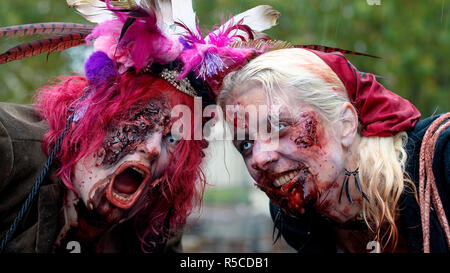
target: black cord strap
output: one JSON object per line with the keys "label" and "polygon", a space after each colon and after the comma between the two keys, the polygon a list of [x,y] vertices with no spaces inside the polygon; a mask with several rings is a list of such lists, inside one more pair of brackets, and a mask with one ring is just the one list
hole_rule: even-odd
{"label": "black cord strap", "polygon": [[360,183],[359,176],[359,168],[355,169],[357,170],[351,172],[344,168],[345,172],[345,177],[342,185],[341,188],[339,196],[339,203],[341,203],[341,199],[344,187],[346,194],[347,198],[351,205],[353,201],[350,195],[349,188],[349,179],[353,174],[354,178],[355,184],[364,199],[366,199],[369,203],[369,200],[367,196],[362,190]]}
{"label": "black cord strap", "polygon": [[31,191],[22,206],[18,214],[11,225],[9,229],[3,238],[0,245],[0,253],[2,253],[15,232],[18,226],[18,225],[29,208],[32,202],[37,194],[40,187],[50,169],[56,155],[59,151],[61,146],[61,142],[67,133],[73,120],[75,112],[73,112],[69,117],[66,123],[66,125],[61,135],[57,140],[55,146],[52,151],[48,158],[47,162],[45,163],[44,167],[39,176],[36,180],[33,186]]}

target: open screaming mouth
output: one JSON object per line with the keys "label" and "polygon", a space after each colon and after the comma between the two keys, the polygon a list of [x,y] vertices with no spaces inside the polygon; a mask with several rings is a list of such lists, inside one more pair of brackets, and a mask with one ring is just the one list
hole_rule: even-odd
{"label": "open screaming mouth", "polygon": [[138,199],[142,193],[151,177],[151,171],[145,166],[136,162],[126,162],[117,169],[113,175],[106,191],[106,198],[114,205],[123,209],[129,209]]}

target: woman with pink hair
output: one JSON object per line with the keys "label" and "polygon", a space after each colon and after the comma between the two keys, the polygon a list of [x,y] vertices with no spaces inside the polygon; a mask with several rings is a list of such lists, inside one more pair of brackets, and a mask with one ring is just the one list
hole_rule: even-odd
{"label": "woman with pink hair", "polygon": [[[0,166],[0,222],[1,252],[66,252],[74,247],[77,252],[145,252],[179,251],[182,227],[191,211],[201,199],[205,183],[200,166],[207,144],[204,139],[195,139],[194,97],[200,97],[204,106],[214,102],[214,86],[219,74],[223,76],[227,68],[246,59],[251,50],[230,47],[235,40],[253,37],[254,31],[261,31],[274,24],[273,19],[263,27],[253,30],[241,20],[226,25],[204,38],[200,35],[190,1],[135,1],[128,2],[92,1],[92,5],[77,1],[67,1],[91,21],[100,22],[97,26],[66,23],[48,23],[0,28],[1,36],[56,33],[60,36],[38,40],[20,45],[0,55],[0,64],[49,51],[60,50],[86,43],[94,43],[94,52],[85,63],[85,76],[65,76],[38,90],[35,106],[0,103],[0,151],[3,155]],[[279,17],[270,6],[255,9],[259,15]],[[176,116],[172,110],[179,104],[190,110],[190,115]],[[173,130],[172,126],[180,121],[193,130]],[[246,19],[252,19],[251,14],[246,14]],[[243,32],[238,35],[233,30]]]}

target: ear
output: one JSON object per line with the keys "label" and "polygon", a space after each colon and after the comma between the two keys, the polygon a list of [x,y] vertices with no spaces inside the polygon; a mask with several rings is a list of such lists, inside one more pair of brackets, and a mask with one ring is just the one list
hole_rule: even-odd
{"label": "ear", "polygon": [[357,131],[359,122],[358,119],[358,115],[355,109],[351,103],[346,102],[343,105],[340,112],[338,121],[339,125],[338,132],[340,132],[340,139],[342,146],[347,148],[351,146],[357,135]]}

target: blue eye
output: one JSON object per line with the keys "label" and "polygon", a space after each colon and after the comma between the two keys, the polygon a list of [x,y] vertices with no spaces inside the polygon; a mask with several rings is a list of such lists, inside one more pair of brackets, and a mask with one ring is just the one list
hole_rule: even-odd
{"label": "blue eye", "polygon": [[243,141],[245,142],[241,143],[241,151],[246,151],[252,148],[253,144],[252,142],[248,141]]}
{"label": "blue eye", "polygon": [[178,144],[180,140],[176,138],[170,134],[166,136],[166,140],[169,144],[173,145],[177,145]]}

